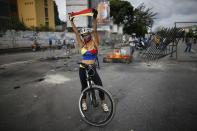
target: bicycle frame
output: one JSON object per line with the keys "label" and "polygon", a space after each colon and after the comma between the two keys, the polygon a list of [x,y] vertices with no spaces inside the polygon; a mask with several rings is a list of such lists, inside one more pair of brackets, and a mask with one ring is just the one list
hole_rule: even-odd
{"label": "bicycle frame", "polygon": [[[88,70],[86,70],[86,79],[88,87],[86,87],[91,89],[92,87],[93,82],[90,75],[89,76],[89,71],[92,70],[91,68],[88,72]],[[91,103],[96,107],[97,105],[98,107],[98,104],[95,96],[95,92],[93,91],[92,91],[87,95],[89,95]]]}

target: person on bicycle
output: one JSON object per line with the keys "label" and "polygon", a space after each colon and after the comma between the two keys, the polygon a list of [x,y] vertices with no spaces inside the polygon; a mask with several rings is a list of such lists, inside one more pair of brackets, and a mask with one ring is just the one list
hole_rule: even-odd
{"label": "person on bicycle", "polygon": [[[92,77],[92,79],[95,85],[102,86],[102,82],[96,70],[96,68],[95,64],[98,52],[99,40],[97,30],[97,23],[96,18],[98,13],[97,10],[93,9],[93,30],[91,33],[90,29],[86,28],[82,28],[79,33],[76,26],[75,27],[74,21],[73,23],[74,17],[70,15],[69,14],[69,19],[71,23],[72,27],[73,30],[76,36],[76,38],[81,50],[82,58],[81,62],[86,64],[89,65],[93,65],[93,70],[94,74]],[[83,91],[86,87],[87,89],[86,72],[85,68],[81,65],[80,64],[79,71],[79,75],[82,87],[81,91]],[[100,98],[102,102],[102,107],[105,112],[108,112],[109,110],[107,104],[105,103],[104,102],[105,97],[103,92],[100,91],[99,94]],[[87,110],[86,95],[87,94],[84,94],[82,102],[82,110]],[[93,33],[93,38],[92,36]]]}

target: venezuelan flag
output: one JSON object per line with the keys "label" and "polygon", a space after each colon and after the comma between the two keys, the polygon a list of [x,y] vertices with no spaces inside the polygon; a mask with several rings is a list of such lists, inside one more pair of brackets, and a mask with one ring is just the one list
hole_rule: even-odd
{"label": "venezuelan flag", "polygon": [[72,16],[76,17],[77,16],[93,16],[92,8],[89,8],[82,10],[78,12],[67,13],[70,14]]}

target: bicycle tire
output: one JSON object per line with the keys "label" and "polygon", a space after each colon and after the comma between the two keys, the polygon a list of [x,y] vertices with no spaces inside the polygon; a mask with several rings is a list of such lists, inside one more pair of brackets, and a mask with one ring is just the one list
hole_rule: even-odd
{"label": "bicycle tire", "polygon": [[[107,90],[103,88],[99,87],[94,87],[90,88],[87,88],[84,90],[82,92],[79,99],[79,110],[83,120],[87,123],[93,126],[97,126],[97,127],[101,126],[105,126],[105,125],[109,124],[109,122],[113,119],[115,112],[115,104],[112,96],[110,92]],[[82,108],[81,106],[83,94],[90,92],[92,90],[102,91],[105,95],[105,97],[107,96],[111,104],[110,103],[111,108],[110,106],[111,109],[109,115],[106,120],[105,120],[101,122],[94,122],[89,120],[86,116],[84,112],[83,110],[82,112]]]}

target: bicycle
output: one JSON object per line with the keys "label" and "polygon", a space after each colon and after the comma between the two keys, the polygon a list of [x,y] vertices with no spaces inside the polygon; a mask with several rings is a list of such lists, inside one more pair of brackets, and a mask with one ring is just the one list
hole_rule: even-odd
{"label": "bicycle", "polygon": [[[92,75],[93,77],[95,72],[93,71],[94,65],[89,65],[82,63],[77,63],[80,64],[86,69],[87,83],[88,87],[82,91],[82,92],[79,99],[79,107],[80,113],[84,121],[89,124],[95,126],[102,126],[106,125],[113,119],[115,111],[115,105],[114,101],[110,92],[103,88],[95,86],[93,83],[92,79]],[[102,103],[99,97],[99,91],[102,91],[104,94],[105,98],[104,100],[105,102],[108,106],[109,110],[108,112],[104,112],[99,105],[103,104]],[[83,111],[82,108],[82,98],[85,93],[86,97],[86,100],[88,108],[86,111]],[[91,70],[93,72],[90,74]]]}

